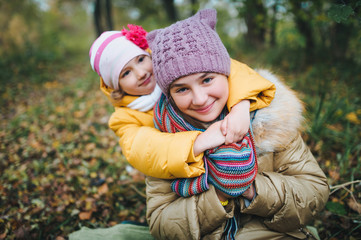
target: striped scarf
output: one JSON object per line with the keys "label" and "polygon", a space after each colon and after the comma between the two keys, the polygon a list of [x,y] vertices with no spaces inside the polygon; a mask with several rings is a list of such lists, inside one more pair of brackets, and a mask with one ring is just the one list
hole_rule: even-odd
{"label": "striped scarf", "polygon": [[[190,178],[177,179],[172,182],[172,190],[180,196],[187,197],[201,193],[209,189],[208,183],[212,184],[216,188],[233,197],[240,196],[252,183],[257,173],[257,159],[252,136],[251,128],[244,138],[239,142],[227,145],[222,145],[213,149],[207,150],[204,154],[204,159],[205,173],[198,177]],[[168,132],[172,133],[186,131],[205,131],[205,129],[199,129],[194,127],[177,114],[173,107],[167,101],[163,93],[154,109],[154,121],[156,128],[163,132]],[[228,113],[226,109],[220,115],[219,120],[223,119]]]}

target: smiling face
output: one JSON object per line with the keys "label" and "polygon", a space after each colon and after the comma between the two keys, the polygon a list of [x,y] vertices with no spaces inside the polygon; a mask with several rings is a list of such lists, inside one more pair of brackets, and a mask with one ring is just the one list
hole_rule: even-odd
{"label": "smiling face", "polygon": [[121,89],[126,93],[130,95],[135,95],[137,96],[142,95],[146,95],[152,93],[155,87],[156,83],[153,74],[153,69],[151,59],[148,55],[139,55],[128,62],[124,67],[120,73],[119,78],[119,84]]}
{"label": "smiling face", "polygon": [[176,105],[181,112],[202,122],[210,122],[216,119],[221,113],[226,104],[229,94],[227,77],[225,75],[216,73],[198,73],[182,77],[173,82],[170,87],[170,95]]}

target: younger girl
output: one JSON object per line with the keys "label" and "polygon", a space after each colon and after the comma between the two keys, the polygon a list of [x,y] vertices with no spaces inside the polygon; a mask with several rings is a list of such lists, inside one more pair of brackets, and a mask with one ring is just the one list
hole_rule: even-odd
{"label": "younger girl", "polygon": [[[276,96],[268,107],[258,110],[253,116],[252,126],[258,155],[258,173],[248,192],[234,199],[220,191],[218,184],[225,175],[217,175],[207,191],[186,198],[178,196],[174,188],[174,182],[150,177],[147,178],[147,218],[151,233],[157,239],[239,239],[307,239],[306,226],[323,208],[328,198],[329,191],[326,177],[299,134],[302,105],[292,92],[274,76],[266,71],[261,71],[262,75],[273,81],[277,88]],[[207,129],[214,122],[222,119],[225,111],[228,97],[228,80],[230,65],[228,54],[215,31],[216,10],[206,9],[187,19],[176,23],[164,29],[160,29],[150,32],[147,37],[152,53],[153,68],[157,81],[164,95],[156,106],[157,125],[161,129],[173,132],[163,120],[175,121],[178,125],[176,130],[186,129],[190,126]],[[219,130],[206,144],[224,136]],[[227,154],[221,164],[230,164]],[[233,181],[241,181],[245,179],[237,178]],[[237,221],[228,221],[235,217]],[[208,152],[209,157],[214,153]]]}
{"label": "younger girl", "polygon": [[[207,132],[194,131],[172,134],[161,133],[154,128],[152,108],[160,95],[160,90],[156,85],[150,56],[147,43],[145,38],[146,32],[139,26],[128,25],[129,30],[104,32],[93,44],[90,50],[90,62],[93,69],[100,77],[101,90],[108,96],[115,109],[109,121],[109,126],[120,138],[119,142],[124,155],[131,165],[146,175],[165,179],[197,177],[205,172],[202,161],[203,153],[206,149],[217,146],[225,142],[239,141],[248,130],[249,124],[249,111],[262,108],[269,105],[273,97],[275,89],[273,84],[242,63],[232,60],[231,71],[229,78],[231,97],[227,103],[231,109],[222,126],[223,134],[227,137],[214,145],[208,146],[203,143],[200,148],[198,142],[207,139],[207,135],[211,134],[211,129]],[[216,131],[220,130],[220,123],[216,123]],[[237,122],[242,120],[242,126]]]}

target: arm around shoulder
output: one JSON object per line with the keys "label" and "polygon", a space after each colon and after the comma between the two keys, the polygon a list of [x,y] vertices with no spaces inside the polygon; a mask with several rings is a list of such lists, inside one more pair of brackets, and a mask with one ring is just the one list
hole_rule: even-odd
{"label": "arm around shoulder", "polygon": [[149,176],[160,178],[168,179],[184,177],[195,177],[201,175],[204,171],[202,158],[203,154],[195,157],[192,153],[193,142],[201,132],[185,132],[173,134],[171,133],[163,133],[154,128],[153,121],[153,115],[149,113],[140,112],[128,109],[118,108],[112,115],[109,121],[109,125],[119,138],[119,143],[122,149],[123,154],[131,165],[140,171]]}

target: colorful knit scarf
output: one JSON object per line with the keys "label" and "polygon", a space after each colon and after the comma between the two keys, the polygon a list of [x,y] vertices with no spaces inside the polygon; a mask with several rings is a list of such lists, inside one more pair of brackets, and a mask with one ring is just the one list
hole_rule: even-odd
{"label": "colorful knit scarf", "polygon": [[[210,183],[223,192],[233,197],[240,196],[252,183],[257,173],[257,159],[252,136],[251,129],[242,140],[237,143],[226,145],[222,145],[216,148],[208,150],[204,153],[204,159],[205,173],[198,177],[190,178],[177,179],[172,182],[172,190],[180,196],[187,197],[204,192],[209,189],[208,183]],[[156,128],[163,132],[168,132],[172,133],[186,131],[205,131],[205,129],[199,129],[194,127],[179,116],[172,106],[167,101],[163,93],[161,97],[155,106],[154,111],[154,121]],[[220,116],[219,120],[223,119],[228,112],[225,109]]]}

